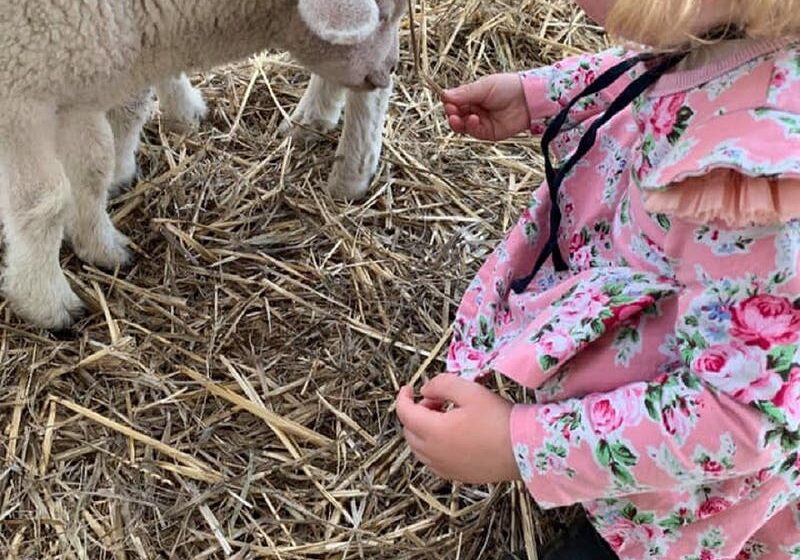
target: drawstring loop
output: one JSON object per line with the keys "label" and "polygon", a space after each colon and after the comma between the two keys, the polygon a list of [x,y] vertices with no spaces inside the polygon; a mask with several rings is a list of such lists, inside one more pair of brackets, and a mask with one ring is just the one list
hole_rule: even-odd
{"label": "drawstring loop", "polygon": [[[526,291],[530,283],[542,268],[548,258],[552,257],[555,270],[561,272],[569,270],[558,244],[562,214],[559,202],[559,191],[564,180],[581,160],[596,143],[598,130],[624,110],[662,77],[666,73],[687,56],[688,52],[660,55],[646,53],[627,59],[611,68],[602,74],[569,103],[551,122],[542,138],[541,145],[545,160],[545,171],[551,204],[549,236],[546,244],[536,261],[530,274],[513,282],[511,288],[515,293],[520,294]],[[649,69],[628,85],[599,118],[595,120],[580,140],[577,148],[570,158],[558,169],[553,166],[550,149],[552,143],[561,133],[567,123],[572,109],[583,99],[609,88],[639,63],[655,62]]]}

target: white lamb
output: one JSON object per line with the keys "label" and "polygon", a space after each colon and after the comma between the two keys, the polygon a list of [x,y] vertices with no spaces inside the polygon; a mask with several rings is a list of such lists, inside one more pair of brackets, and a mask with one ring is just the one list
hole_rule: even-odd
{"label": "white lamb", "polygon": [[285,49],[316,75],[295,116],[299,121],[324,128],[338,120],[346,87],[348,91],[345,124],[331,182],[344,196],[359,196],[376,168],[380,143],[376,146],[371,132],[382,127],[393,69],[398,59],[398,28],[406,0],[0,0],[0,203],[6,243],[6,267],[2,284],[6,297],[19,314],[39,326],[56,330],[69,327],[82,312],[82,303],[70,288],[59,264],[59,248],[65,235],[81,259],[111,270],[130,261],[126,237],[114,227],[105,209],[111,184],[131,179],[135,171],[134,155],[150,100],[149,85],[159,83],[162,90],[177,84],[177,94],[191,92],[184,77],[169,81],[184,71],[203,71],[272,48]]}

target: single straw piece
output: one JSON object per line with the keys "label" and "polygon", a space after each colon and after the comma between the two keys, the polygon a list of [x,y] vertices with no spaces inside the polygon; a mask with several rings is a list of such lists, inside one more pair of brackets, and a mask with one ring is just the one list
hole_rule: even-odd
{"label": "single straw piece", "polygon": [[420,76],[422,79],[424,85],[434,92],[439,99],[443,99],[445,95],[445,90],[440,86],[430,77],[424,72],[420,72]]}
{"label": "single straw piece", "polygon": [[422,70],[419,46],[416,35],[416,25],[414,15],[414,0],[408,0],[409,25],[410,39],[414,63],[415,72],[423,85],[433,92],[440,100],[444,98],[445,90],[440,86],[429,76]]}

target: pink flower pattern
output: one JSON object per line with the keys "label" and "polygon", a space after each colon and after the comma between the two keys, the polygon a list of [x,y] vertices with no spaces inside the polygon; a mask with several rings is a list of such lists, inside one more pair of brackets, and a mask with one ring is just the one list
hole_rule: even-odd
{"label": "pink flower pattern", "polygon": [[665,137],[672,133],[679,121],[679,114],[681,110],[685,105],[686,95],[684,94],[677,95],[660,98],[654,103],[652,111],[649,117],[649,122],[650,128],[657,137]]}
{"label": "pink flower pattern", "polygon": [[795,431],[800,427],[800,368],[796,367],[791,370],[789,377],[771,401],[779,409],[785,412],[788,425]]}
{"label": "pink flower pattern", "polygon": [[557,330],[545,334],[539,341],[539,348],[541,353],[551,356],[559,361],[570,355],[576,346],[574,338],[568,332]]}
{"label": "pink flower pattern", "polygon": [[777,344],[789,344],[797,341],[800,336],[800,309],[795,308],[787,298],[766,294],[762,294],[748,298],[733,308],[733,326],[732,335],[738,337],[747,344],[755,345],[765,350]]}
{"label": "pink flower pattern", "polygon": [[702,504],[698,510],[697,515],[697,519],[705,519],[723,512],[731,506],[731,503],[727,500],[721,497],[710,497]]}
{"label": "pink flower pattern", "polygon": [[636,426],[642,417],[642,411],[637,402],[641,400],[643,391],[639,388],[632,388],[614,396],[608,395],[594,395],[587,397],[587,408],[589,412],[589,420],[597,436],[605,437],[617,431],[623,426]]}
{"label": "pink flower pattern", "polygon": [[698,356],[693,364],[693,368],[701,377],[720,390],[730,394],[739,400],[746,403],[771,400],[782,387],[782,381],[779,375],[768,368],[767,353],[757,347],[747,346],[738,341],[731,344],[711,347]]}

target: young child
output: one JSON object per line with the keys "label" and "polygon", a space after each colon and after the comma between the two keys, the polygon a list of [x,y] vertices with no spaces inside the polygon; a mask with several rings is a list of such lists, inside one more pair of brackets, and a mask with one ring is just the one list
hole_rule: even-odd
{"label": "young child", "polygon": [[[522,480],[542,508],[582,503],[594,527],[621,559],[718,560],[800,560],[800,97],[800,0],[583,0],[579,3],[614,35],[648,46],[651,52],[618,49],[523,73],[491,76],[445,93],[445,108],[452,130],[485,140],[502,140],[525,130],[544,135],[543,149],[552,156],[546,185],[536,191],[518,223],[481,269],[462,300],[448,357],[448,372],[425,385],[419,403],[408,386],[398,396],[397,409],[409,447],[422,462],[445,478],[471,483]],[[512,405],[477,382],[496,372],[534,391],[536,404]],[[586,559],[611,557],[596,542],[593,549],[570,557]]]}

